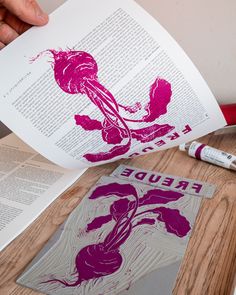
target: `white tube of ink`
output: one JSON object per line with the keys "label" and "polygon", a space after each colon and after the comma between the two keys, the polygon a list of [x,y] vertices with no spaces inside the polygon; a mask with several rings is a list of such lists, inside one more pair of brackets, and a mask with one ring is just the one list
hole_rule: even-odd
{"label": "white tube of ink", "polygon": [[187,151],[189,156],[193,157],[200,160],[226,168],[232,170],[236,171],[236,156],[233,155],[228,153],[211,147],[201,143],[195,141],[191,143],[185,143],[180,145],[179,148],[182,151]]}

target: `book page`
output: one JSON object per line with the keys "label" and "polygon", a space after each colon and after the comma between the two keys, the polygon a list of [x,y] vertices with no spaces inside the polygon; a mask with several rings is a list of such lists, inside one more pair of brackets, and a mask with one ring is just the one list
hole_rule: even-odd
{"label": "book page", "polygon": [[0,228],[0,251],[25,229],[30,223],[34,221],[45,208],[71,185],[75,182],[84,171],[82,170],[73,170],[69,171],[52,163],[29,147],[13,134],[11,134],[0,140]]}
{"label": "book page", "polygon": [[47,26],[40,28],[33,28],[1,51],[0,58],[1,67],[0,72],[1,77],[0,97],[1,101],[0,118],[9,128],[41,154],[59,165],[69,168],[87,167],[101,164],[121,158],[128,158],[171,147],[194,139],[224,126],[226,123],[216,101],[202,77],[179,46],[157,22],[132,0],[111,1],[107,0],[94,1],[70,0],[53,13]]}

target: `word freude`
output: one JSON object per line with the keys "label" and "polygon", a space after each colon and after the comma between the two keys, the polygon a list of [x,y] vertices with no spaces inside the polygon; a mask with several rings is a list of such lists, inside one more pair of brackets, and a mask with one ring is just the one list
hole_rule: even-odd
{"label": "word freude", "polygon": [[121,165],[111,174],[114,176],[124,179],[128,179],[134,181],[142,182],[150,185],[173,190],[177,191],[181,191],[193,195],[211,197],[215,189],[214,185],[209,184],[196,180],[181,177],[177,176],[169,175],[156,172],[143,170],[133,167]]}
{"label": "word freude", "polygon": [[192,127],[191,129],[190,125],[185,125],[184,129],[178,132],[174,131],[167,135],[165,138],[160,140],[160,139],[152,143],[156,146],[155,147],[151,146],[148,146],[144,147],[141,151],[133,153],[129,155],[130,158],[142,155],[147,153],[151,151],[156,151],[158,146],[159,147],[160,147],[164,146],[171,141],[174,141],[178,139],[182,136],[192,131]]}

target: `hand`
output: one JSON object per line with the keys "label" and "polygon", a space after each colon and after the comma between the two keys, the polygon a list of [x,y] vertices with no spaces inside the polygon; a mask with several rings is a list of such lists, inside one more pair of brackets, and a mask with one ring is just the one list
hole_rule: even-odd
{"label": "hand", "polygon": [[31,27],[31,25],[45,25],[48,21],[48,16],[41,9],[35,0],[0,0],[0,49],[12,41],[22,33]]}

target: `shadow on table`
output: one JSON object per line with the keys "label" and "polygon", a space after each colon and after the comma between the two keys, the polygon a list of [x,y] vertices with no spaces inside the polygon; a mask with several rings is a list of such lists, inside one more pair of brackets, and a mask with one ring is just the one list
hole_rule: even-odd
{"label": "shadow on table", "polygon": [[11,133],[11,130],[6,127],[1,121],[0,123],[0,138],[2,138],[7,135]]}

